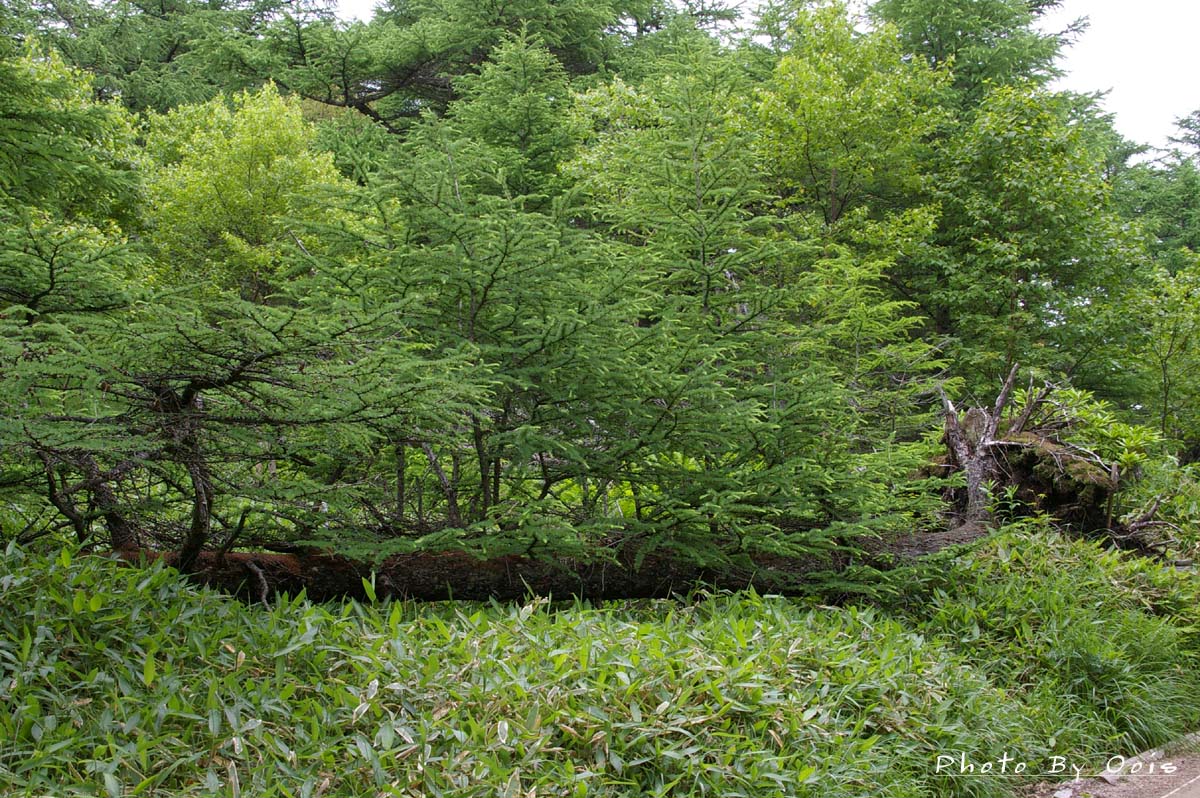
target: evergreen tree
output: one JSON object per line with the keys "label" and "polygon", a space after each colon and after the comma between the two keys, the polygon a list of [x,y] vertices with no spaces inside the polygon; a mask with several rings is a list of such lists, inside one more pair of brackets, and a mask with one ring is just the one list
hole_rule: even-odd
{"label": "evergreen tree", "polygon": [[553,68],[571,75],[591,74],[610,59],[617,40],[608,31],[617,20],[618,10],[606,2],[527,0],[505,3],[478,3],[467,0],[397,0],[381,6],[371,23],[345,26],[326,21],[314,23],[295,15],[275,25],[266,37],[264,71],[288,90],[329,105],[353,109],[402,134],[427,112],[442,113],[450,102],[459,97],[458,78],[474,74],[496,49],[515,36],[539,41],[559,64]]}
{"label": "evergreen tree", "polygon": [[518,35],[498,45],[477,75],[466,75],[455,82],[462,99],[452,106],[450,116],[464,136],[496,148],[500,167],[505,173],[506,189],[514,194],[525,195],[555,193],[559,161],[568,157],[573,143],[566,112],[572,94],[565,71],[552,54],[522,30]]}
{"label": "evergreen tree", "polygon": [[68,63],[93,75],[93,87],[99,99],[114,99],[134,110],[166,110],[178,104],[203,102],[219,92],[239,90],[262,81],[258,43],[270,22],[281,18],[330,19],[333,13],[326,0],[223,0],[214,3],[203,0],[109,0],[18,0],[11,24],[16,34],[42,39],[53,45]]}
{"label": "evergreen tree", "polygon": [[[743,119],[744,76],[733,61],[702,48],[680,51],[667,75],[632,98],[620,84],[583,100],[596,139],[572,167],[591,196],[588,204],[647,272],[661,303],[643,324],[671,335],[693,360],[687,373],[700,375],[715,393],[709,400],[689,399],[689,416],[704,420],[689,435],[676,433],[671,456],[653,461],[662,499],[654,510],[664,540],[693,551],[718,539],[728,552],[795,553],[819,549],[840,535],[851,538],[911,517],[904,498],[889,494],[889,482],[901,476],[876,457],[889,446],[878,439],[861,438],[853,406],[860,384],[849,384],[834,353],[852,324],[839,297],[863,298],[862,272],[842,264],[803,262],[798,247],[778,235],[779,226],[761,211],[771,200],[754,168],[754,139]],[[887,335],[902,341],[911,323],[900,319]],[[893,452],[892,465],[916,462],[912,455]],[[874,322],[862,341],[882,328]]]}
{"label": "evergreen tree", "polygon": [[876,0],[869,9],[874,17],[895,26],[906,49],[935,68],[948,68],[954,76],[950,105],[963,110],[975,107],[992,87],[1024,83],[1044,84],[1059,73],[1055,61],[1062,46],[1083,29],[1083,21],[1077,21],[1059,34],[1041,32],[1036,26],[1037,19],[1047,11],[1060,5],[1062,0]]}

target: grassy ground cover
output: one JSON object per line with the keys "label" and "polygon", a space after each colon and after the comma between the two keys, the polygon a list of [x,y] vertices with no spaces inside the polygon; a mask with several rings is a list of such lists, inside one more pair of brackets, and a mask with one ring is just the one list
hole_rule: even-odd
{"label": "grassy ground cover", "polygon": [[301,598],[253,608],[185,584],[170,570],[126,568],[100,557],[46,556],[10,548],[0,560],[0,792],[13,795],[492,796],[717,795],[721,796],[1004,795],[1022,781],[999,773],[967,778],[936,768],[938,755],[963,755],[980,762],[1008,754],[1027,761],[1032,772],[1051,754],[1088,762],[1160,742],[1200,722],[1196,578],[1030,528],[1012,528],[969,551],[892,574],[893,598],[877,606],[828,606],[753,595],[696,596],[691,600],[582,605],[578,603],[313,605]]}

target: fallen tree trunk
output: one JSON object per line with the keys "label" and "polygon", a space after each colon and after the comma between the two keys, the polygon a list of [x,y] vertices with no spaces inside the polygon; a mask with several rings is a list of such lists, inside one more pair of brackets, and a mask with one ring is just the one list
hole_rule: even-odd
{"label": "fallen tree trunk", "polygon": [[[722,590],[754,589],[761,593],[797,595],[811,593],[814,574],[843,570],[851,561],[851,552],[837,551],[823,557],[794,558],[774,557],[757,559],[751,567],[722,569],[706,568],[666,554],[648,554],[636,568],[636,552],[626,548],[604,562],[535,559],[518,555],[482,560],[460,551],[395,555],[376,565],[327,552],[307,551],[292,553],[252,552],[202,552],[196,560],[188,579],[263,604],[280,594],[296,595],[303,591],[313,601],[367,598],[366,583],[372,583],[375,597],[427,601],[454,600],[522,600],[531,595],[597,600],[672,597],[703,587]],[[922,555],[984,536],[988,528],[979,525],[935,533],[920,533],[870,546],[869,561],[886,568],[893,560]],[[160,559],[173,567],[178,561],[178,553],[145,551],[118,551],[114,555],[131,562]]]}
{"label": "fallen tree trunk", "polygon": [[[863,541],[863,552],[838,551],[808,558],[761,557],[742,567],[707,568],[660,551],[641,558],[634,544],[613,548],[605,560],[588,561],[511,556],[482,560],[462,551],[424,552],[392,556],[378,563],[359,561],[326,551],[300,550],[288,553],[211,551],[196,554],[189,579],[252,600],[267,602],[275,595],[304,593],[314,601],[368,597],[367,583],[377,598],[427,600],[520,600],[530,595],[594,600],[668,597],[703,587],[730,590],[752,588],[764,593],[803,594],[811,592],[816,574],[841,571],[853,561],[882,567],[984,537],[991,529],[993,494],[1011,487],[1014,498],[1031,512],[1044,512],[1086,532],[1111,528],[1110,501],[1118,476],[1093,455],[1055,437],[1062,421],[1037,420],[1037,414],[1050,395],[1050,388],[1027,392],[1023,408],[1010,408],[1018,367],[1014,364],[991,408],[972,407],[961,413],[948,398],[943,398],[947,467],[966,474],[956,520],[940,532],[910,534],[891,541]],[[172,565],[181,565],[178,553],[128,551],[117,554],[126,560],[161,559]],[[1153,510],[1137,527],[1152,526]]]}
{"label": "fallen tree trunk", "polygon": [[[797,593],[804,575],[844,565],[844,556],[830,559],[776,559],[760,568],[724,570],[705,568],[666,555],[650,555],[635,569],[630,554],[619,554],[611,563],[537,559],[514,555],[484,560],[460,551],[395,555],[376,565],[327,552],[292,553],[250,552],[202,552],[188,577],[196,582],[253,600],[266,601],[278,593],[297,594],[302,590],[314,601],[367,597],[366,583],[372,583],[376,598],[427,600],[519,600],[531,595],[594,600],[667,597],[705,586],[733,591],[753,587],[763,592]],[[176,567],[179,558],[175,552],[126,551],[115,554],[126,561],[159,560]]]}

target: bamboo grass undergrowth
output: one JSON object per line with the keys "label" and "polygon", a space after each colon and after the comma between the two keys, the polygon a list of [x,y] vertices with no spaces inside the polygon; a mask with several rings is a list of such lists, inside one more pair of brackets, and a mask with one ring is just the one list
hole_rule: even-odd
{"label": "bamboo grass undergrowth", "polygon": [[1031,779],[1007,773],[961,777],[956,757],[984,762],[1007,754],[1036,772],[1054,755],[1095,768],[1107,757],[1166,741],[1200,723],[1196,578],[1027,525],[1016,525],[965,552],[894,573],[895,590],[886,602],[838,607],[756,594],[698,594],[688,599],[591,604],[534,599],[522,605],[448,603],[312,604],[302,596],[255,607],[191,585],[161,565],[135,568],[65,550],[51,556],[9,546],[0,568],[0,795],[434,796],[439,795],[1004,796]]}

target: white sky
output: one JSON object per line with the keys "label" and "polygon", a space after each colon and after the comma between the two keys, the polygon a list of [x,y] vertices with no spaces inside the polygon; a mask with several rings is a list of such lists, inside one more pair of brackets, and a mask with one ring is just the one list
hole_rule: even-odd
{"label": "white sky", "polygon": [[1115,126],[1125,136],[1137,142],[1161,147],[1175,131],[1174,120],[1200,108],[1200,48],[1196,39],[1200,31],[1200,3],[1195,0],[1065,0],[1063,8],[1045,20],[1044,30],[1062,30],[1071,20],[1085,15],[1091,21],[1088,29],[1066,53],[1062,66],[1070,73],[1056,85],[1063,88],[1081,92],[1100,90],[1110,92],[1102,103],[1106,110],[1115,114]]}
{"label": "white sky", "polygon": [[[1064,0],[1063,8],[1043,21],[1045,31],[1063,30],[1070,21],[1086,15],[1091,25],[1075,45],[1067,50],[1062,65],[1069,73],[1057,86],[1081,92],[1110,91],[1102,105],[1116,116],[1116,126],[1124,136],[1140,143],[1162,146],[1174,131],[1174,120],[1200,108],[1200,0]],[[338,0],[342,17],[368,19],[377,0]]]}
{"label": "white sky", "polygon": [[372,15],[376,0],[338,0],[337,4],[339,16],[345,19],[359,19],[364,21],[369,20]]}

